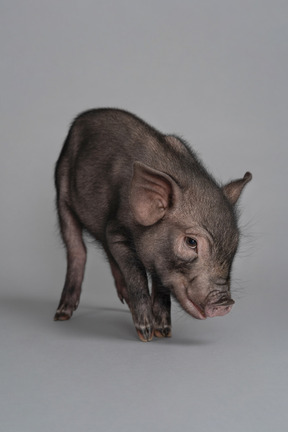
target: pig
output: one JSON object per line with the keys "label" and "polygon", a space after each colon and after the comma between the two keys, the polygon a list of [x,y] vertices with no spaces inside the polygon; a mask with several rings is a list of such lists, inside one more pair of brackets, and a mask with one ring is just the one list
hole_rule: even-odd
{"label": "pig", "polygon": [[79,115],[72,124],[56,165],[55,176],[57,210],[61,235],[67,251],[67,273],[59,305],[54,320],[69,320],[79,304],[86,259],[86,248],[83,238],[83,230],[99,242],[107,256],[115,282],[119,299],[129,307],[138,336],[142,342],[150,341],[155,337],[171,337],[171,296],[194,318],[203,320],[208,317],[223,316],[230,311],[234,302],[231,297],[230,282],[232,264],[239,242],[239,230],[237,222],[237,202],[243,189],[253,176],[247,171],[244,177],[230,182],[224,186],[217,183],[204,167],[194,152],[184,140],[176,136],[161,133],[133,114],[120,109],[100,108],[87,111]]}

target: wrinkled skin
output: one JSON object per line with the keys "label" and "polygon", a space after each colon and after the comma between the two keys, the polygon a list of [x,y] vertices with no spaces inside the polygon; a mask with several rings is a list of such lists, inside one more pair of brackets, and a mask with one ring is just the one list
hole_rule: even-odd
{"label": "wrinkled skin", "polygon": [[[139,338],[143,341],[149,341],[154,337],[171,337],[171,294],[187,312],[196,319],[225,315],[231,310],[233,303],[230,292],[230,278],[232,263],[238,246],[239,236],[235,206],[244,187],[253,177],[247,172],[244,177],[220,187],[208,173],[188,146],[176,136],[163,135],[132,114],[120,110],[100,109],[86,112],[79,116],[72,125],[56,166],[55,179],[57,194],[57,207],[62,238],[67,250],[67,274],[60,302],[54,320],[69,320],[79,303],[86,260],[86,249],[82,236],[83,228],[102,244],[108,258],[119,298],[129,306]],[[151,293],[148,286],[148,274],[151,279]]]}

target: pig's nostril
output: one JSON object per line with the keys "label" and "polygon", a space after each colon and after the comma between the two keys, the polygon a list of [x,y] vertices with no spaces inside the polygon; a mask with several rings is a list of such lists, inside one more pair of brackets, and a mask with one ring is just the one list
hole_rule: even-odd
{"label": "pig's nostril", "polygon": [[223,297],[221,298],[215,303],[214,304],[218,306],[229,306],[234,304],[236,302],[230,298],[224,297]]}
{"label": "pig's nostril", "polygon": [[234,304],[234,300],[231,299],[230,294],[226,290],[224,291],[215,290],[211,292],[210,292],[208,296],[206,298],[206,305],[213,305],[217,306],[232,305]]}

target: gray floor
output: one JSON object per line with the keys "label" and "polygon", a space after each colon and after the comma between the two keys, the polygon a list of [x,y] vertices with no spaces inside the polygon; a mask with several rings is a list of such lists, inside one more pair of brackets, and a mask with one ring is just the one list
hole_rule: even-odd
{"label": "gray floor", "polygon": [[[13,2],[4,0],[0,6],[1,28],[0,41],[1,56],[0,201],[1,234],[0,251],[0,382],[1,432],[95,431],[100,432],[133,431],[278,432],[286,432],[288,423],[287,258],[288,205],[287,198],[287,75],[288,5],[280,1],[176,1],[109,1],[89,2],[48,1]],[[53,167],[70,121],[79,111],[95,106],[116,106],[131,110],[165,132],[182,134],[199,153],[209,169],[224,182],[251,170],[254,177],[241,198],[241,224],[243,236],[233,273],[233,296],[237,303],[229,315],[199,322],[186,315],[177,305],[173,305],[173,338],[144,344],[138,341],[129,312],[118,300],[107,265],[101,254],[90,243],[87,270],[80,307],[70,322],[54,322],[53,317],[59,298],[65,274],[65,255],[57,236],[53,183]]]}
{"label": "gray floor", "polygon": [[[285,431],[287,422],[287,297],[274,299],[264,285],[261,297],[254,279],[249,281],[249,292],[238,293],[238,301],[230,315],[199,322],[188,317],[175,304],[173,308],[173,338],[165,340],[155,340],[146,344],[138,341],[128,309],[119,303],[109,273],[105,277],[106,264],[91,250],[81,306],[70,322],[53,322],[52,318],[58,298],[55,288],[49,296],[43,289],[12,287],[1,295],[1,431],[16,431],[84,430],[91,431],[145,430],[168,431],[196,429],[200,431]],[[103,279],[96,278],[100,269]],[[50,282],[44,280],[48,292]]]}

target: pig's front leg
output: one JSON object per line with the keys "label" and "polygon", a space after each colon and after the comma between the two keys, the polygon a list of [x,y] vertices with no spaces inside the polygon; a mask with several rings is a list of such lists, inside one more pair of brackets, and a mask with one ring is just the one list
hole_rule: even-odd
{"label": "pig's front leg", "polygon": [[149,293],[147,276],[145,268],[138,258],[122,228],[115,223],[109,223],[106,233],[109,249],[121,271],[124,278],[129,299],[128,302],[136,330],[141,341],[147,342],[152,340],[154,333],[154,323],[151,298]]}
{"label": "pig's front leg", "polygon": [[156,278],[152,276],[152,298],[154,321],[154,335],[157,337],[171,337],[171,299],[170,294],[161,284]]}
{"label": "pig's front leg", "polygon": [[124,304],[124,299],[127,304],[129,307],[129,299],[125,280],[118,265],[115,261],[114,259],[108,251],[106,251],[109,261],[112,274],[114,278],[115,284],[120,301]]}

